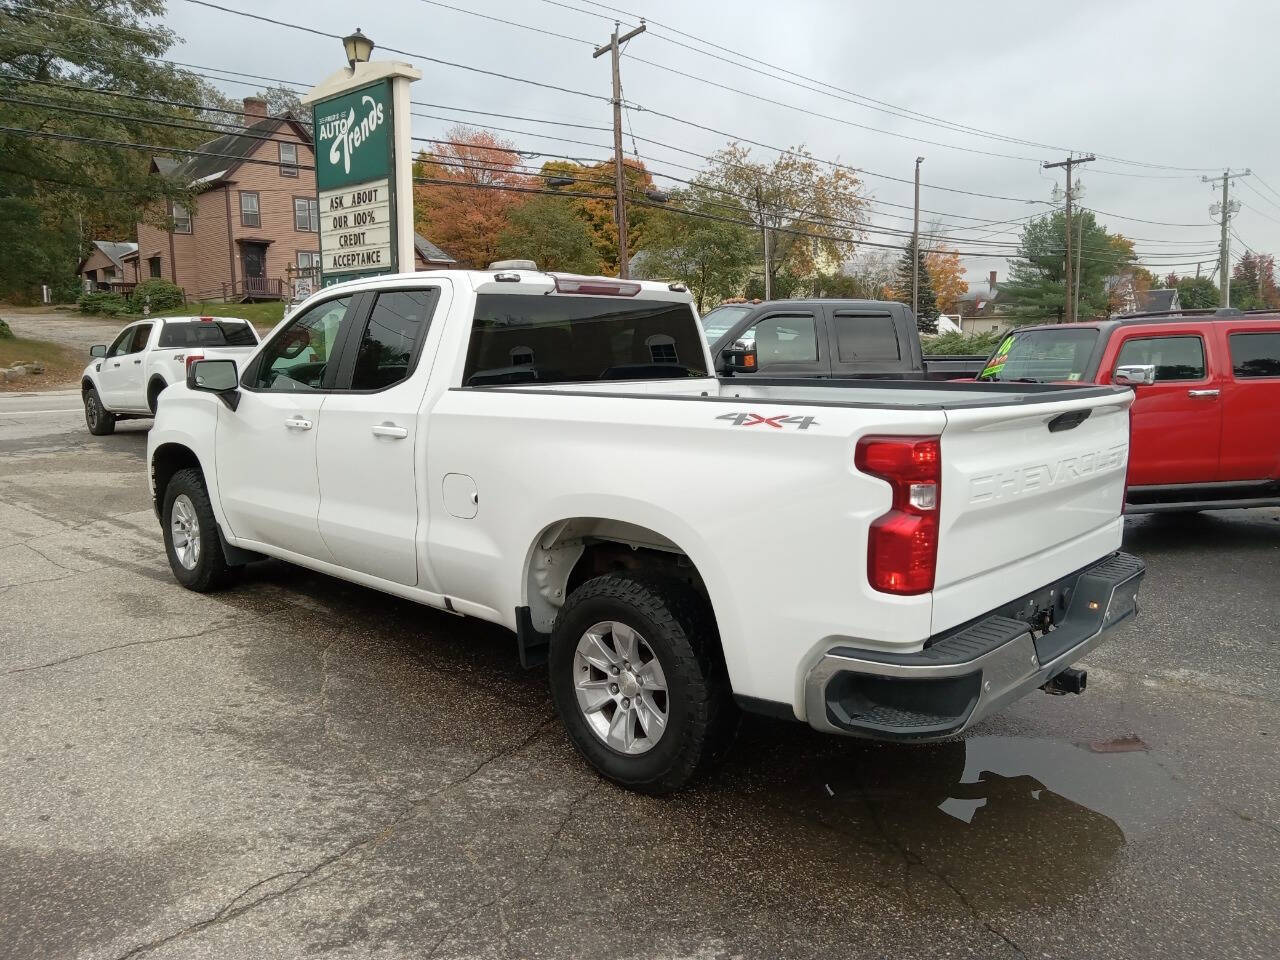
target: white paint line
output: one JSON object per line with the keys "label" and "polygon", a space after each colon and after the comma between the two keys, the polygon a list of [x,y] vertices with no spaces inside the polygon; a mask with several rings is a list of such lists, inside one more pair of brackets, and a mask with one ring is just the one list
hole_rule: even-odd
{"label": "white paint line", "polygon": [[79,413],[82,409],[79,407],[58,409],[38,410],[8,411],[0,410],[0,416],[10,416],[43,415],[67,413]]}

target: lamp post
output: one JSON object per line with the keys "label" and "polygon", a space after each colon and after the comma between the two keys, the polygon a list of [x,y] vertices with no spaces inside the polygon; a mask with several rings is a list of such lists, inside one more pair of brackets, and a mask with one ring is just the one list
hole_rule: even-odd
{"label": "lamp post", "polygon": [[358,27],[353,33],[343,38],[343,45],[350,69],[354,70],[355,64],[368,62],[375,45],[373,41],[363,34]]}

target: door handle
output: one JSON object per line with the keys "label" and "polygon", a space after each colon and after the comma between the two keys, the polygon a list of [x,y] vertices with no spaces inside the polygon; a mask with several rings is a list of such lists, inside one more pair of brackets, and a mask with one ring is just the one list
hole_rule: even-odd
{"label": "door handle", "polygon": [[1193,389],[1188,391],[1188,397],[1208,397],[1219,396],[1220,390],[1218,389]]}
{"label": "door handle", "polygon": [[372,433],[376,436],[394,439],[403,439],[408,437],[408,429],[397,425],[389,423],[382,424],[377,424],[372,427]]}
{"label": "door handle", "polygon": [[120,367],[120,362],[116,361],[114,363],[113,361],[113,366],[117,368]]}
{"label": "door handle", "polygon": [[141,359],[136,359],[132,362],[136,365],[141,364]]}
{"label": "door handle", "polygon": [[302,430],[310,430],[314,426],[311,420],[299,417],[292,417],[287,419],[283,422],[287,428]]}

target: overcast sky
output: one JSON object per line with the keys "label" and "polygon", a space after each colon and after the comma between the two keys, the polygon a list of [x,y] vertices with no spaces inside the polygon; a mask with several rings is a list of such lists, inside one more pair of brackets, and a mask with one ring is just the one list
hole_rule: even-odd
{"label": "overcast sky", "polygon": [[[1280,168],[1275,43],[1280,31],[1280,3],[1082,0],[1075,3],[792,0],[788,3],[716,0],[614,0],[621,8],[654,21],[621,61],[625,96],[632,103],[769,145],[806,145],[817,157],[858,167],[869,198],[910,206],[913,159],[924,155],[922,205],[956,224],[1024,217],[1044,207],[1062,172],[1041,170],[1041,161],[1062,159],[1063,151],[945,129],[779,81],[675,45],[665,38],[699,46],[671,29],[730,48],[715,55],[779,67],[867,98],[1021,141],[1094,152],[1100,160],[1083,168],[1084,201],[1111,231],[1131,236],[1145,263],[1163,274],[1176,262],[1216,259],[1218,230],[1207,209],[1216,196],[1200,174],[1249,167],[1262,178],[1236,182],[1235,196],[1244,204],[1232,227],[1252,250],[1280,248],[1280,193]],[[415,0],[223,0],[226,5],[342,35],[358,26],[378,44],[608,97],[609,58],[592,59],[590,47]],[[172,58],[312,84],[346,63],[337,41],[204,8],[183,0],[170,0],[166,21],[183,39]],[[410,60],[425,74],[413,87],[414,101],[604,126],[610,122],[609,103],[376,50],[375,58]],[[598,43],[607,40],[614,14],[584,0],[562,0],[579,12],[542,0],[449,0],[456,7]],[[605,158],[612,147],[609,133],[490,118],[489,123],[598,143],[587,148],[517,133],[509,136],[520,148]],[[630,133],[705,154],[724,145],[726,138],[639,111],[630,111]],[[652,170],[688,176],[672,162],[698,166],[697,158],[641,142],[638,151]],[[1016,227],[945,228],[962,249],[988,249],[972,239],[1015,240]],[[909,227],[910,209],[874,206],[873,226]],[[965,259],[970,281],[1007,268],[1003,259]],[[450,122],[415,117],[414,135],[439,138]],[[636,56],[724,85],[728,91],[639,62]],[[749,93],[832,117],[826,119],[750,98]],[[414,108],[479,124],[487,118],[451,111]],[[1211,170],[1159,169],[1100,159],[1102,155],[1150,164]],[[217,84],[235,98],[253,91],[242,84]],[[939,186],[1018,199],[1006,200],[948,192]],[[1133,222],[1117,215],[1180,224],[1188,227]],[[1022,159],[965,152],[938,143]],[[868,232],[867,241],[896,242]],[[777,155],[754,147],[760,159]]]}

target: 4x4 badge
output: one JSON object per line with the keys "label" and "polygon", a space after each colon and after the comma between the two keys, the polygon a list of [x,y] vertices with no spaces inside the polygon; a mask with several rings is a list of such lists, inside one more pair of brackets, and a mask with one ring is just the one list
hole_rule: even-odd
{"label": "4x4 badge", "polygon": [[811,416],[792,416],[778,415],[767,417],[754,413],[728,413],[716,417],[717,420],[727,420],[738,426],[752,426],[763,425],[771,428],[782,429],[786,426],[794,426],[801,431],[819,423]]}

